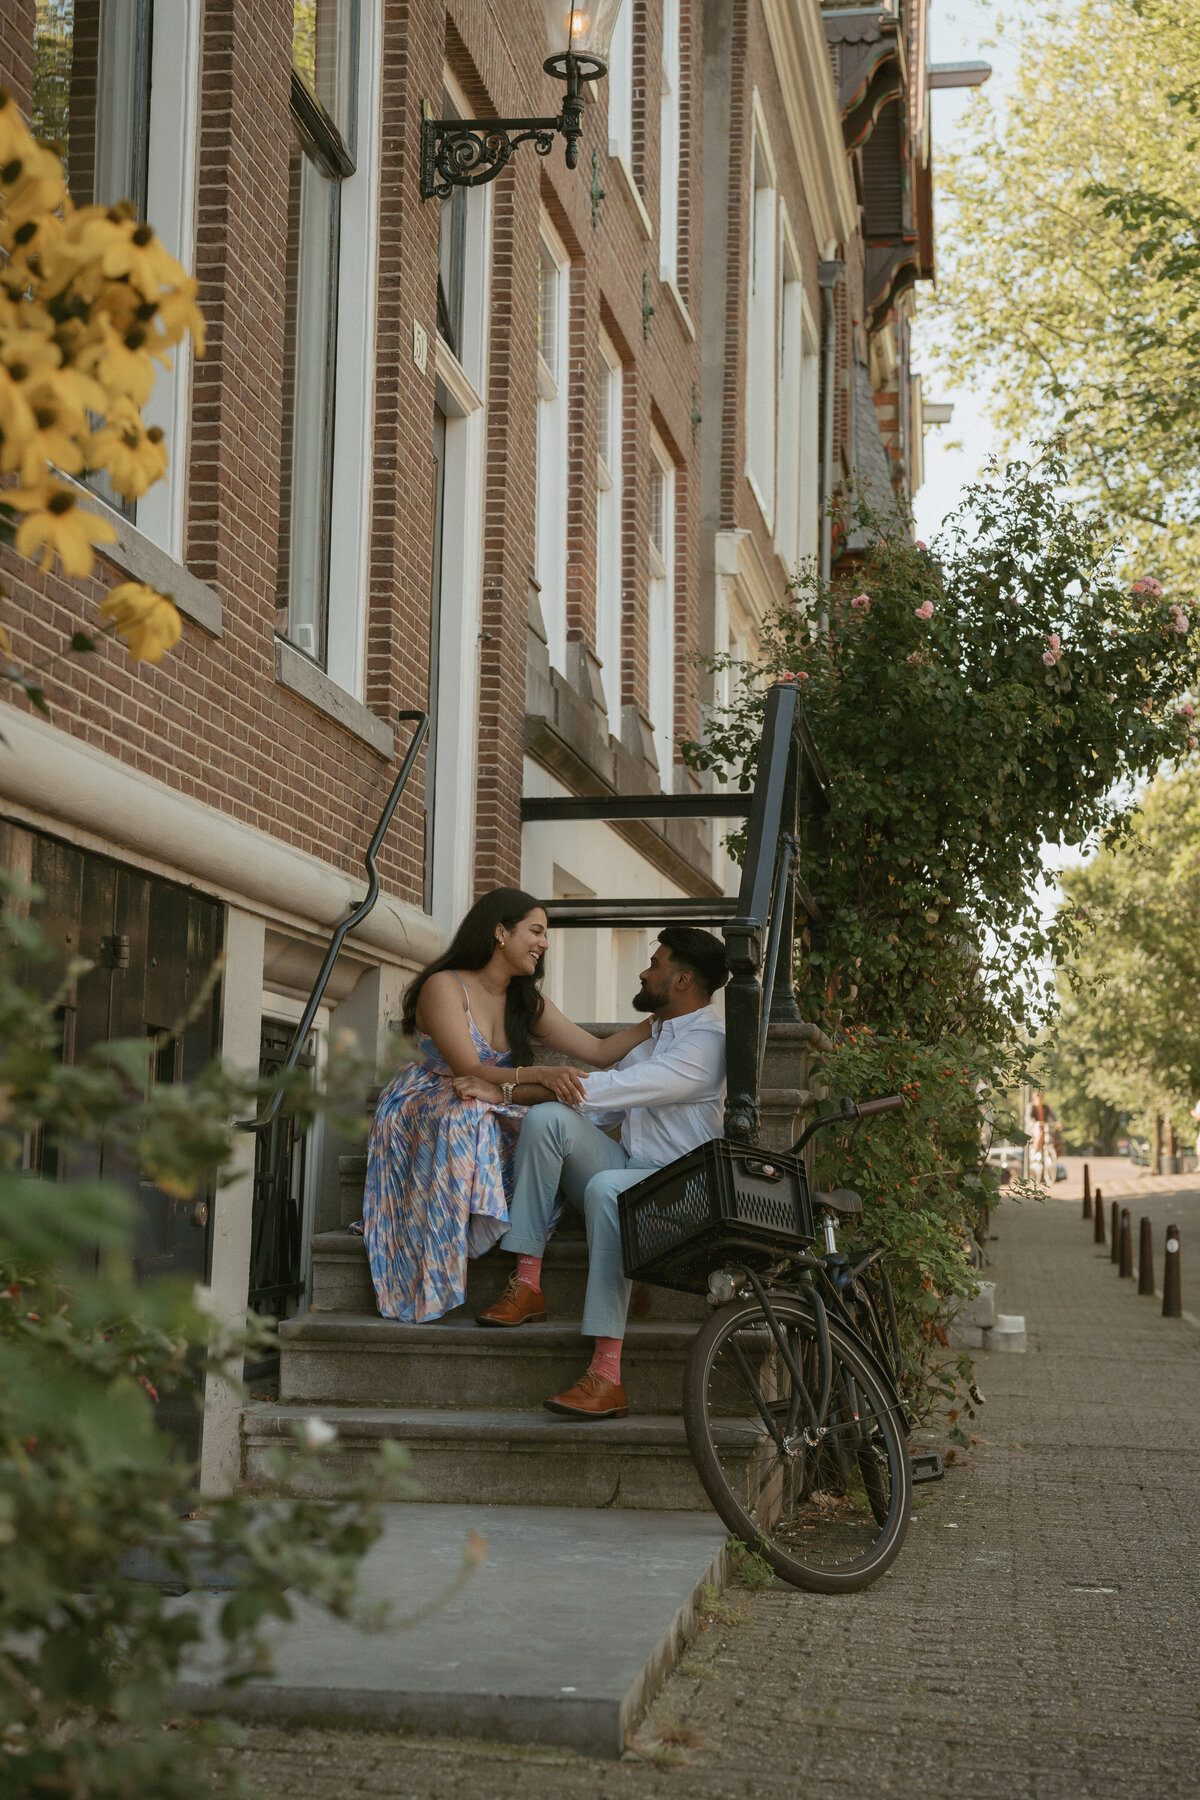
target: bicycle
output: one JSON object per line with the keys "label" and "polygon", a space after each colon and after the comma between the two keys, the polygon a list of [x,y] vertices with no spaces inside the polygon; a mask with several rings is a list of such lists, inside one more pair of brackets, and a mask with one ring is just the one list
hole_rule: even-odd
{"label": "bicycle", "polygon": [[[900,1096],[856,1104],[851,1100],[812,1122],[789,1153],[772,1153],[718,1139],[627,1192],[621,1214],[627,1272],[662,1285],[706,1292],[715,1310],[693,1340],[684,1375],[683,1410],[687,1441],[701,1481],[723,1523],[785,1580],[816,1593],[854,1593],[880,1577],[899,1554],[910,1517],[913,1477],[907,1445],[909,1422],[898,1390],[902,1355],[895,1309],[880,1248],[851,1259],[837,1247],[838,1221],[862,1214],[862,1200],[852,1191],[810,1192],[800,1152],[819,1130],[904,1106]],[[697,1225],[701,1183],[707,1186],[708,1217]]]}

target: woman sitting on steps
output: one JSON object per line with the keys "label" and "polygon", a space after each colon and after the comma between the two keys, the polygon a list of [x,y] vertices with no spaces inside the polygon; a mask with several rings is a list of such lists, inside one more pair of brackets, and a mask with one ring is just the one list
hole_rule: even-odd
{"label": "woman sitting on steps", "polygon": [[[547,916],[539,902],[523,891],[504,887],[484,895],[466,914],[445,954],[424,968],[404,994],[403,1025],[420,1058],[402,1068],[383,1091],[375,1113],[369,1144],[363,1228],[380,1315],[411,1324],[434,1320],[464,1303],[467,1261],[491,1248],[508,1228],[512,1152],[527,1107],[514,1102],[514,1093],[576,1105],[583,1097],[580,1070],[535,1063],[535,1048],[550,1049],[608,1069],[651,1033],[648,1019],[601,1040],[570,1021],[540,993],[547,942]],[[453,1083],[463,1077],[482,1079],[501,1087],[502,1103],[485,1108],[456,1094]]]}

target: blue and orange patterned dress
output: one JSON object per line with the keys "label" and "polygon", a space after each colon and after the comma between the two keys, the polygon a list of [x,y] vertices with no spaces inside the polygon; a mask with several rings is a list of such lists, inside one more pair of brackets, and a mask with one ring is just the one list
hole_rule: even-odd
{"label": "blue and orange patterned dress", "polygon": [[[364,1234],[380,1315],[411,1324],[435,1319],[464,1303],[467,1261],[488,1251],[508,1229],[514,1143],[527,1108],[497,1106],[459,1098],[452,1087],[453,1073],[430,1038],[418,1032],[415,1042],[422,1060],[403,1068],[381,1093],[370,1136],[364,1211]],[[480,1062],[501,1069],[512,1067],[511,1052],[496,1052],[476,1026],[467,1003],[467,1019]]]}

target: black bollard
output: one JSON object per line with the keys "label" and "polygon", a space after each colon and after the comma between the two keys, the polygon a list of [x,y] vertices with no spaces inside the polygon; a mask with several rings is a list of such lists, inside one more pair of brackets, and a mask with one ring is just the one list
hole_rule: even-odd
{"label": "black bollard", "polygon": [[1089,1166],[1085,1162],[1083,1170],[1083,1186],[1082,1219],[1090,1219],[1092,1215],[1092,1207]]}
{"label": "black bollard", "polygon": [[1139,1268],[1138,1294],[1153,1296],[1155,1292],[1151,1222],[1148,1216],[1142,1216],[1140,1223]]}
{"label": "black bollard", "polygon": [[1168,1318],[1178,1318],[1182,1316],[1181,1274],[1180,1269],[1180,1232],[1176,1225],[1170,1223],[1167,1227],[1163,1287],[1163,1297],[1162,1316]]}
{"label": "black bollard", "polygon": [[1118,1203],[1114,1200],[1111,1204],[1111,1215],[1110,1219],[1111,1235],[1110,1259],[1114,1264],[1118,1263],[1120,1255],[1120,1211]]}
{"label": "black bollard", "polygon": [[1130,1209],[1126,1207],[1121,1209],[1120,1224],[1119,1277],[1132,1279],[1134,1271],[1133,1266],[1132,1232]]}
{"label": "black bollard", "polygon": [[1105,1239],[1104,1207],[1101,1188],[1097,1188],[1094,1201],[1094,1244],[1104,1245]]}

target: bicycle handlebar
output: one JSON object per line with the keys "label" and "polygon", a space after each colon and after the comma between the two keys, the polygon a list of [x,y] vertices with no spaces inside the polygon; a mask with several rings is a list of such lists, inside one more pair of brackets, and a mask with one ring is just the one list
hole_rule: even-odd
{"label": "bicycle handlebar", "polygon": [[859,1104],[844,1096],[835,1111],[812,1120],[793,1145],[791,1153],[797,1156],[815,1134],[829,1125],[849,1123],[868,1116],[903,1109],[905,1102],[902,1095],[893,1095],[863,1102]]}

